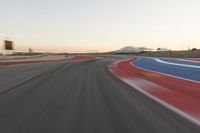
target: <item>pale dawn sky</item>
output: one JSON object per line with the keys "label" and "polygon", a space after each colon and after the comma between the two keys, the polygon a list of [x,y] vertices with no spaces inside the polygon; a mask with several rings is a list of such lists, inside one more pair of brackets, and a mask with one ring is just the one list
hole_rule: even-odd
{"label": "pale dawn sky", "polygon": [[99,52],[116,50],[124,46],[134,45],[135,46],[145,46],[149,48],[166,47],[170,49],[185,49],[195,47],[200,48],[200,0],[0,0],[0,35],[1,49],[2,47],[2,41],[7,37],[11,38],[15,43],[16,50],[24,50],[31,48],[34,50],[41,50],[55,52],[87,52],[90,50],[98,50]]}

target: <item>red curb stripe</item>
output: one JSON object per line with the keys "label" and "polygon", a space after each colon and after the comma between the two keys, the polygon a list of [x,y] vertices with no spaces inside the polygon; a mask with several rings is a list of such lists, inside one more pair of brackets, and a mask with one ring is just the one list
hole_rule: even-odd
{"label": "red curb stripe", "polygon": [[200,84],[198,83],[193,82],[180,79],[173,77],[168,76],[152,72],[147,70],[141,69],[135,66],[130,64],[132,60],[126,61],[125,61],[114,63],[108,66],[109,70],[119,78],[123,80],[131,81],[134,85],[151,95],[156,97],[165,102],[173,106],[186,113],[192,117],[199,120],[200,122]]}
{"label": "red curb stripe", "polygon": [[97,58],[94,56],[74,56],[74,57],[69,59],[65,59],[51,60],[45,60],[31,61],[22,61],[8,62],[0,62],[0,66],[6,66],[13,65],[28,64],[44,63],[53,62],[60,62],[71,61],[86,60],[92,60]]}

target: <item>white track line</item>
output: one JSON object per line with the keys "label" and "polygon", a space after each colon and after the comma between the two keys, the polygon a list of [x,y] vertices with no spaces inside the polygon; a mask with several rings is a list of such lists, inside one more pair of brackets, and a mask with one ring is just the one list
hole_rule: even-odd
{"label": "white track line", "polygon": [[178,60],[186,62],[191,62],[196,63],[200,63],[200,61],[191,60],[181,59],[176,59]]}
{"label": "white track line", "polygon": [[141,88],[134,84],[134,82],[133,82],[129,79],[121,78],[117,76],[119,78],[123,81],[131,86],[143,94],[152,99],[158,103],[164,106],[170,110],[181,116],[186,119],[199,126],[200,126],[200,121],[199,119],[194,117],[195,116],[192,116],[185,112],[172,105],[171,104],[166,102],[163,100],[162,100],[159,98],[147,92]]}
{"label": "white track line", "polygon": [[[134,67],[138,67],[136,68],[142,69],[146,71],[148,71],[159,74],[171,77],[176,78],[183,80],[184,80],[196,83],[200,83],[200,81],[197,81],[185,78],[176,76],[174,75],[172,75],[160,72],[155,71],[148,69],[143,68],[138,66],[132,63],[134,62],[132,61],[129,63]],[[137,61],[140,60],[139,58]]]}
{"label": "white track line", "polygon": [[192,65],[182,64],[169,62],[158,59],[153,59],[156,61],[160,63],[171,65],[179,66],[186,67],[195,68],[200,69],[200,66]]}

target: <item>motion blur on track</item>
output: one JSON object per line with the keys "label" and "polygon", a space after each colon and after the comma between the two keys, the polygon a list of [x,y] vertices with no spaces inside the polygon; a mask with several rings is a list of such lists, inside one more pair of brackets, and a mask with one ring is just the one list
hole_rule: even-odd
{"label": "motion blur on track", "polygon": [[[124,82],[110,72],[111,68],[110,64],[123,59],[129,59],[128,57],[112,56],[107,57],[96,58],[84,58],[67,61],[39,62],[1,66],[0,71],[0,131],[3,133],[200,133],[200,127],[195,123],[180,115],[152,99]],[[121,65],[120,68],[111,67],[114,73],[114,70],[123,71],[123,67]],[[133,65],[129,70],[134,69]]]}

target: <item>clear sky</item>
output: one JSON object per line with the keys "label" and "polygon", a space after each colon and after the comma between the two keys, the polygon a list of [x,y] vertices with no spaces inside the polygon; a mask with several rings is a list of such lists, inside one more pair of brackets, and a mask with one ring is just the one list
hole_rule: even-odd
{"label": "clear sky", "polygon": [[88,50],[108,51],[118,49],[124,46],[130,45],[139,46],[145,46],[149,48],[166,47],[172,49],[187,49],[187,46],[200,48],[200,0],[0,0],[0,40],[2,46],[2,40],[7,37],[12,38],[15,42],[15,46],[16,50],[22,50],[30,48],[34,50],[40,50],[60,52],[88,52]]}

